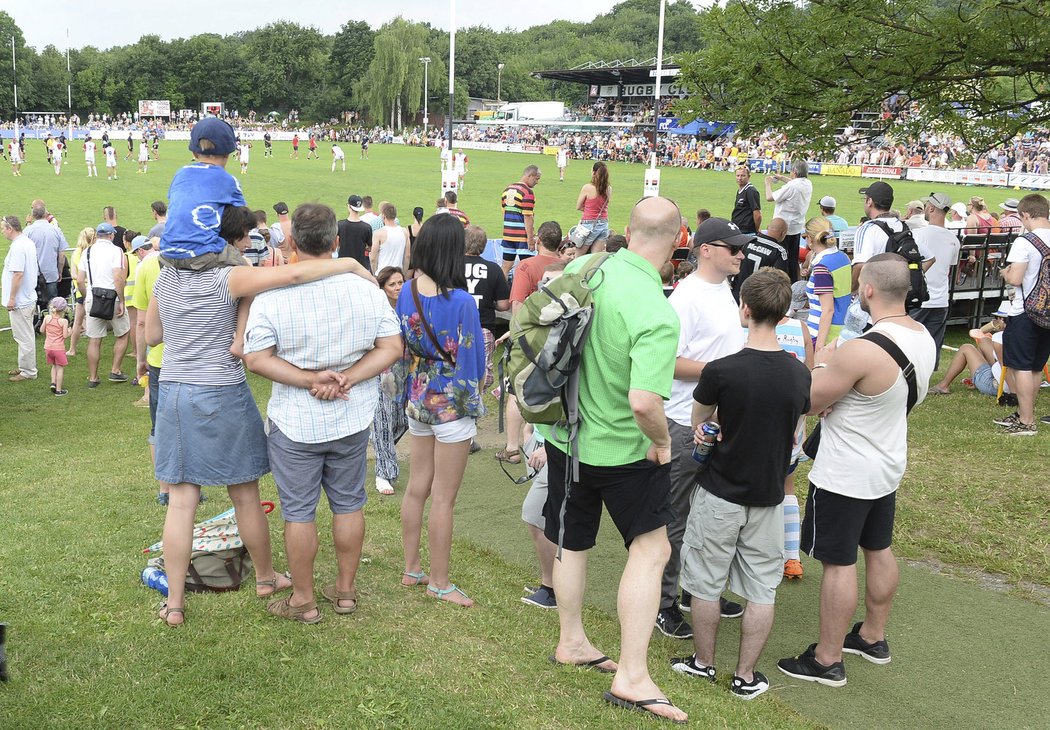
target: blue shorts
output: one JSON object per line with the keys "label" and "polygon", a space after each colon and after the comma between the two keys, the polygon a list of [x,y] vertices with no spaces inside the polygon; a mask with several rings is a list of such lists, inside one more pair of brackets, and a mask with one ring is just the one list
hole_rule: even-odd
{"label": "blue shorts", "polygon": [[333,514],[345,514],[361,511],[367,500],[365,486],[369,429],[336,440],[313,444],[302,443],[291,440],[270,420],[269,425],[268,451],[280,501],[283,519],[287,522],[314,522],[322,486]]}
{"label": "blue shorts", "polygon": [[535,251],[529,251],[527,242],[518,242],[501,240],[501,249],[504,261],[513,261],[517,258],[527,258],[535,255]]}
{"label": "blue shorts", "polygon": [[983,364],[977,368],[972,377],[973,382],[976,389],[983,394],[995,397],[998,392],[998,381],[994,378],[991,365]]}
{"label": "blue shorts", "polygon": [[235,485],[254,481],[270,471],[266,438],[261,418],[250,389],[246,382],[221,386],[206,386],[164,381],[160,383],[155,432],[156,459],[155,474],[157,480],[172,484],[187,483],[201,486],[212,485]]}

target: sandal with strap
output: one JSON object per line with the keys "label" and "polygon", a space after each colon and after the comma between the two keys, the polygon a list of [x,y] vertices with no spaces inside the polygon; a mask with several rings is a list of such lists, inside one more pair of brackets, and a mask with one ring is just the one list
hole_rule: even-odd
{"label": "sandal with strap", "polygon": [[[468,597],[466,593],[459,588],[455,584],[451,584],[449,588],[445,589],[440,589],[436,588],[432,585],[427,585],[427,593],[439,600],[468,608],[473,606],[473,601]],[[446,597],[455,593],[460,594],[467,603],[459,603]]]}
{"label": "sandal with strap", "polygon": [[[165,623],[169,627],[174,628],[184,625],[185,621],[185,609],[182,607],[170,607],[165,603],[161,603],[159,616]],[[172,623],[168,621],[170,614],[178,614],[184,619],[178,623]]]}
{"label": "sandal with strap", "polygon": [[[403,577],[401,583],[402,587],[414,587],[422,585],[427,586],[429,583],[429,577],[423,572],[406,572],[408,571],[402,573]],[[405,582],[405,578],[411,579],[413,582]]]}
{"label": "sandal with strap", "polygon": [[[299,606],[294,606],[290,604],[290,597],[275,600],[268,604],[267,611],[272,614],[279,617],[307,624],[315,624],[320,622],[323,618],[318,608],[315,600],[311,600],[307,603]],[[306,614],[316,610],[317,614],[314,618],[306,618]]]}
{"label": "sandal with strap", "polygon": [[522,460],[520,449],[510,450],[504,448],[495,453],[495,458],[499,461],[514,464],[519,464]]}
{"label": "sandal with strap", "polygon": [[[294,586],[291,584],[282,588],[278,588],[277,585],[280,577],[284,577],[291,581],[291,575],[287,571],[283,573],[275,573],[274,578],[266,581],[256,581],[257,596],[260,598],[270,598],[279,593],[292,588]],[[260,587],[265,588],[269,587],[271,590],[263,594],[257,592]]]}
{"label": "sandal with strap", "polygon": [[[356,590],[352,591],[339,591],[336,586],[333,584],[322,588],[321,594],[327,600],[332,603],[334,612],[341,615],[348,615],[354,613],[358,607],[358,602],[356,594]],[[354,605],[348,606],[344,606],[340,605],[340,601],[352,601]]]}

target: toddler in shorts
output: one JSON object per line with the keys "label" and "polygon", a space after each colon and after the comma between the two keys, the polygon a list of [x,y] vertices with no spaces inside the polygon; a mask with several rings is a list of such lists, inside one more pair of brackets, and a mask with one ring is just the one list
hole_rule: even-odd
{"label": "toddler in shorts", "polygon": [[66,352],[66,340],[70,334],[70,325],[65,316],[67,301],[61,297],[54,297],[49,304],[49,313],[44,317],[39,331],[46,336],[44,346],[46,357],[46,363],[52,366],[50,391],[56,396],[64,396],[68,394],[67,390],[63,389],[64,368],[68,362]]}

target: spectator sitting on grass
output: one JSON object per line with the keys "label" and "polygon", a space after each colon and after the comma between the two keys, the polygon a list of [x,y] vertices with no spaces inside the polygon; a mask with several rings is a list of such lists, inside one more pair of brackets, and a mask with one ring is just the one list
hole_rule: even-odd
{"label": "spectator sitting on grass", "polygon": [[[1005,306],[1001,306],[993,315],[994,334],[988,335],[982,332],[982,336],[976,340],[976,344],[963,344],[955,354],[942,380],[930,387],[930,394],[948,394],[952,382],[965,370],[970,371],[973,388],[985,395],[994,396],[998,395],[998,384],[1002,373],[1003,331],[1008,313]],[[1013,380],[1012,372],[1008,370],[1004,387],[1004,402],[1017,400],[1010,382]]]}

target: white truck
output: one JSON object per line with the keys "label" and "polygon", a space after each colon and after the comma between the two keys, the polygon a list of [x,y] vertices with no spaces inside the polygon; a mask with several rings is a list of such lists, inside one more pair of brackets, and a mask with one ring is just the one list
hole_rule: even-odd
{"label": "white truck", "polygon": [[499,108],[493,116],[493,120],[516,121],[553,121],[562,120],[565,115],[565,103],[556,101],[545,101],[541,102],[522,102],[505,104]]}

